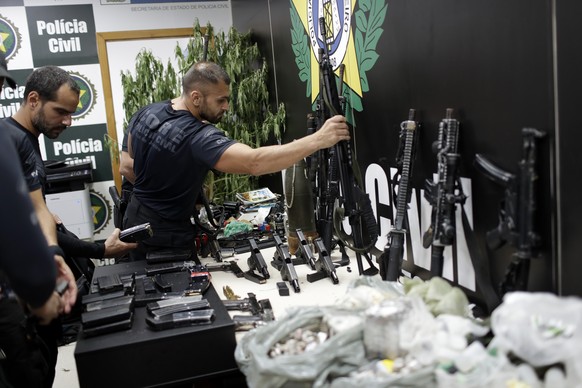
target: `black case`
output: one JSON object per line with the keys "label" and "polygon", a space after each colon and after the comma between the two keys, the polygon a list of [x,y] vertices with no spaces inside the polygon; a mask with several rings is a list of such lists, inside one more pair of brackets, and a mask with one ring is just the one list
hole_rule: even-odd
{"label": "black case", "polygon": [[191,301],[164,307],[147,311],[155,318],[159,318],[176,313],[183,312],[192,311],[196,310],[209,309],[211,304],[206,300],[201,300],[197,301]]}
{"label": "black case", "polygon": [[85,305],[96,302],[120,297],[125,296],[125,290],[119,290],[121,291],[117,291],[105,294],[96,293],[92,293],[88,294],[82,296],[82,304]]}
{"label": "black case", "polygon": [[90,337],[118,331],[130,329],[133,323],[133,313],[130,313],[129,318],[114,322],[94,327],[87,328],[83,327],[83,333],[85,336]]}
{"label": "black case", "polygon": [[86,312],[88,312],[100,310],[113,307],[125,306],[133,307],[134,298],[131,294],[126,296],[123,296],[94,302],[86,304],[85,307]]}
{"label": "black case", "polygon": [[125,305],[121,306],[112,307],[88,312],[81,313],[81,322],[84,328],[90,328],[99,326],[115,322],[124,320],[130,318],[132,310],[129,305]]}
{"label": "black case", "polygon": [[158,318],[146,317],[146,324],[155,330],[163,330],[186,326],[210,324],[214,316],[214,309],[206,309],[204,310],[200,310],[176,313]]}
{"label": "black case", "polygon": [[187,250],[157,250],[159,251],[146,252],[146,262],[149,264],[168,262],[182,261],[182,262],[191,260],[193,255],[191,251]]}
{"label": "black case", "polygon": [[113,274],[115,275],[101,276],[97,278],[97,282],[99,293],[103,294],[118,291],[124,289],[124,285],[120,278],[118,274]]}

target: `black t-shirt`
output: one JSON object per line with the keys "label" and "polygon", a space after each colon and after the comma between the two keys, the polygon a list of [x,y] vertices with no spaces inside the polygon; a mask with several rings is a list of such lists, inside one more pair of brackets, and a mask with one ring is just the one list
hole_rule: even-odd
{"label": "black t-shirt", "polygon": [[[19,157],[29,192],[31,192],[41,188],[44,195],[46,188],[46,173],[39,146],[38,138],[12,118],[10,117],[2,120],[2,129],[9,134],[13,142]],[[68,256],[81,256],[99,259],[103,258],[105,247],[104,243],[98,242],[89,242],[77,239],[63,233],[57,230],[58,244]]]}
{"label": "black t-shirt", "polygon": [[38,307],[45,303],[54,290],[56,279],[56,271],[54,257],[48,252],[46,240],[40,229],[29,195],[27,186],[23,178],[18,156],[14,148],[4,125],[0,125],[0,210],[5,222],[0,222],[0,268],[7,277],[13,290],[24,300],[34,307]]}
{"label": "black t-shirt", "polygon": [[[123,196],[123,192],[132,192],[133,190],[133,185],[129,180],[124,177],[122,177],[122,186],[121,184],[122,192],[122,198]],[[121,147],[122,152],[129,152],[128,149],[128,132],[127,130],[123,137],[122,144],[122,149]]]}
{"label": "black t-shirt", "polygon": [[189,111],[172,109],[171,101],[164,101],[144,107],[133,116],[128,127],[131,134],[131,143],[134,160],[134,171],[136,175],[134,194],[142,204],[153,210],[160,216],[168,220],[177,221],[188,220],[194,210],[197,197],[202,187],[203,181],[208,172],[217,162],[225,150],[236,142],[226,137],[224,133],[215,127],[197,120]]}
{"label": "black t-shirt", "polygon": [[17,152],[19,156],[23,172],[29,191],[34,191],[40,188],[44,189],[46,182],[46,175],[43,162],[40,156],[40,149],[37,138],[31,133],[23,127],[11,117],[2,120],[2,130],[6,131],[10,136]]}

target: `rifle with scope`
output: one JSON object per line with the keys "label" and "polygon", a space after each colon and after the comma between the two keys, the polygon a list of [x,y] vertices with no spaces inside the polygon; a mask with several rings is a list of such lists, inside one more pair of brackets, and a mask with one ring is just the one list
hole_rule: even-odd
{"label": "rifle with scope", "polygon": [[[330,148],[318,151],[309,159],[310,177],[313,184],[315,208],[316,229],[329,253],[337,242],[341,248],[346,247],[356,252],[359,273],[372,275],[378,272],[369,255],[370,250],[374,245],[378,236],[378,228],[369,197],[360,187],[360,180],[353,171],[357,168],[350,141],[342,141]],[[329,37],[326,19],[331,21],[331,17],[321,17],[318,22],[324,41],[323,47],[319,51],[319,78],[320,90],[315,113],[308,115],[308,132],[317,131],[327,119],[335,115],[345,115],[345,98],[339,94],[336,78],[329,54],[330,44],[333,38]],[[347,216],[352,230],[351,238],[343,232],[340,223]],[[340,91],[343,87],[344,65],[340,65]],[[370,267],[364,270],[361,256],[365,257]],[[334,239],[334,230],[337,237],[339,241]]]}
{"label": "rifle with scope", "polygon": [[458,151],[459,125],[458,121],[452,117],[454,111],[448,107],[446,111],[446,117],[440,122],[437,142],[433,142],[433,150],[437,156],[437,169],[438,175],[436,183],[431,179],[427,179],[425,183],[425,197],[432,206],[431,225],[423,236],[423,248],[431,247],[431,272],[436,276],[442,276],[443,271],[444,251],[445,247],[453,244],[456,236],[456,223],[455,219],[456,205],[465,203],[466,197],[463,192],[458,173],[460,158]]}
{"label": "rifle with scope", "polygon": [[480,154],[476,154],[475,163],[476,168],[492,181],[501,185],[505,188],[499,216],[499,225],[487,233],[486,237],[488,248],[497,249],[506,243],[516,248],[513,258],[507,269],[504,279],[500,286],[501,296],[510,291],[527,290],[531,259],[539,256],[540,236],[535,232],[534,219],[536,205],[535,186],[538,176],[535,166],[537,155],[536,140],[544,137],[545,133],[533,128],[522,128],[522,134],[523,138],[522,157],[518,164],[518,170],[516,174],[504,170]]}
{"label": "rifle with scope", "polygon": [[393,180],[393,187],[398,183],[398,194],[394,195],[396,207],[396,214],[393,227],[388,236],[388,241],[383,253],[380,258],[380,274],[383,280],[396,281],[400,275],[403,260],[406,229],[408,223],[407,214],[408,205],[411,199],[411,188],[410,184],[413,168],[413,163],[418,135],[418,124],[414,119],[415,113],[415,109],[410,109],[408,120],[402,122],[400,127],[399,144],[396,160],[397,171],[394,175]]}

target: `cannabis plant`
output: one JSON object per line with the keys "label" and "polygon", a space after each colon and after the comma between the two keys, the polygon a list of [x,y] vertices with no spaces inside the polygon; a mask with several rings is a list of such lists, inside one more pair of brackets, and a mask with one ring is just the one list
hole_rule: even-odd
{"label": "cannabis plant", "polygon": [[[256,44],[251,41],[250,33],[241,34],[232,28],[227,33],[221,32],[215,34],[212,26],[208,23],[203,29],[197,20],[193,28],[193,33],[184,48],[177,44],[175,50],[176,70],[169,60],[166,66],[148,50],[141,50],[136,59],[135,77],[128,71],[124,71],[121,76],[124,93],[125,127],[133,114],[142,107],[152,102],[173,98],[181,94],[181,77],[194,63],[204,58],[219,64],[224,68],[231,78],[230,89],[231,93],[230,108],[217,126],[227,133],[229,137],[252,147],[259,147],[269,142],[280,141],[285,122],[285,112],[284,105],[280,104],[275,112],[272,111],[267,85],[268,71],[266,61],[261,56]],[[258,182],[256,177],[244,175],[226,174],[210,172],[206,182],[210,199],[218,203],[234,199],[236,193],[256,189]]]}

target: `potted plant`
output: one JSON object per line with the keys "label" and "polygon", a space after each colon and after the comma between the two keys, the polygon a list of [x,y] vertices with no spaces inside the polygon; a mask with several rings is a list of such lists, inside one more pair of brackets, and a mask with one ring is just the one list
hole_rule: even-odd
{"label": "potted plant", "polygon": [[[203,29],[197,20],[193,28],[193,33],[184,49],[178,43],[175,49],[176,69],[169,59],[166,65],[150,51],[144,49],[137,55],[134,74],[128,71],[122,72],[121,78],[124,94],[125,127],[133,114],[142,107],[153,102],[174,98],[181,93],[181,77],[193,63],[204,58],[219,64],[226,70],[231,79],[231,97],[230,108],[217,126],[226,132],[229,137],[252,147],[259,147],[271,141],[280,141],[284,129],[286,113],[282,103],[274,111],[271,105],[267,83],[268,70],[266,62],[261,56],[256,43],[252,42],[250,33],[242,34],[231,28],[227,33],[221,32],[216,34],[209,23]],[[211,201],[218,203],[234,199],[236,193],[257,189],[258,183],[257,177],[245,175],[216,173],[211,171],[206,180],[207,194]]]}

